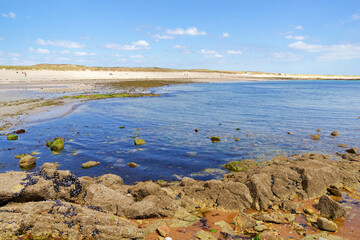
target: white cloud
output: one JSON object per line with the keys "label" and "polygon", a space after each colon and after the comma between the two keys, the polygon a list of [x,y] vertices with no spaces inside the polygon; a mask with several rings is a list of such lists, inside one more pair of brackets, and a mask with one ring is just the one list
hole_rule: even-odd
{"label": "white cloud", "polygon": [[294,39],[299,41],[303,40],[307,38],[307,36],[299,36],[287,35],[286,38],[289,39]]}
{"label": "white cloud", "polygon": [[318,56],[317,55],[317,59],[322,60],[341,60],[360,59],[360,45],[349,44],[333,45],[329,45],[307,44],[307,43],[300,41],[287,45],[291,48],[299,50],[303,50],[309,52],[313,52],[322,53],[322,55]]}
{"label": "white cloud", "polygon": [[141,41],[134,42],[130,45],[124,45],[113,43],[106,44],[105,47],[110,49],[121,50],[135,50],[146,49],[150,49],[150,44],[147,42],[143,40],[139,40]]}
{"label": "white cloud", "polygon": [[133,58],[144,58],[144,56],[142,55],[134,55],[129,57]]}
{"label": "white cloud", "polygon": [[303,30],[304,28],[300,25],[296,26],[295,25],[295,29],[299,30]]}
{"label": "white cloud", "polygon": [[74,55],[77,56],[93,56],[97,54],[94,53],[80,52],[74,52]]}
{"label": "white cloud", "polygon": [[216,54],[214,55],[213,56],[213,57],[218,58],[222,58],[224,56],[220,54]]}
{"label": "white cloud", "polygon": [[166,40],[173,39],[175,38],[173,36],[165,35],[155,34],[157,35],[152,36],[157,40],[161,40],[166,39]]}
{"label": "white cloud", "polygon": [[351,20],[356,21],[356,20],[360,20],[360,14],[354,14],[350,16]]}
{"label": "white cloud", "polygon": [[269,59],[282,61],[289,62],[294,62],[299,60],[302,59],[301,57],[293,53],[289,52],[274,52],[269,55]]}
{"label": "white cloud", "polygon": [[50,51],[47,49],[43,49],[41,48],[35,49],[31,47],[27,50],[30,52],[33,52],[39,54],[50,54]]}
{"label": "white cloud", "polygon": [[211,50],[202,49],[201,48],[200,53],[207,54],[217,54],[217,51]]}
{"label": "white cloud", "polygon": [[16,18],[16,14],[12,12],[8,12],[10,13],[1,13],[2,17],[7,18]]}
{"label": "white cloud", "polygon": [[221,35],[225,38],[230,37],[230,34],[226,32]]}
{"label": "white cloud", "polygon": [[227,51],[226,52],[226,53],[231,54],[243,54],[243,52],[238,50],[229,50]]}
{"label": "white cloud", "polygon": [[68,50],[64,50],[59,53],[63,54],[70,54],[72,53]]}
{"label": "white cloud", "polygon": [[84,47],[84,45],[79,43],[65,40],[50,40],[46,41],[40,38],[36,40],[36,43],[40,45],[48,45],[60,47],[69,48],[80,48]]}
{"label": "white cloud", "polygon": [[21,54],[13,53],[9,53],[8,56],[11,57],[19,57],[20,55]]}
{"label": "white cloud", "polygon": [[200,31],[195,27],[190,27],[186,29],[179,28],[173,29],[175,30],[167,29],[166,32],[167,34],[172,35],[188,35],[193,36],[202,35],[206,35],[206,32],[204,31]]}

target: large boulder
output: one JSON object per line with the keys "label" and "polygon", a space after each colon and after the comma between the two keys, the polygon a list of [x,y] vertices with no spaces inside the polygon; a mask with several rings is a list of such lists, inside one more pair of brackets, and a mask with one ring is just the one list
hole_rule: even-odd
{"label": "large boulder", "polygon": [[28,154],[24,154],[20,159],[19,164],[20,169],[26,171],[33,169],[36,167],[36,158],[33,156]]}
{"label": "large boulder", "polygon": [[322,216],[329,217],[333,219],[341,217],[346,215],[346,211],[344,207],[340,204],[333,200],[329,197],[326,195],[324,195],[320,197],[319,201],[318,206],[317,206]]}

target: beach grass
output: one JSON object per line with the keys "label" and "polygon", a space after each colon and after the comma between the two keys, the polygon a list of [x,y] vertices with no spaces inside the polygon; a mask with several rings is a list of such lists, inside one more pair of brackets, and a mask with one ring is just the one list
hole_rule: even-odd
{"label": "beach grass", "polygon": [[156,97],[160,96],[159,94],[147,93],[108,93],[106,94],[97,94],[83,95],[67,96],[63,96],[63,98],[82,99],[102,99],[113,98],[117,98],[134,97],[132,98],[139,97]]}

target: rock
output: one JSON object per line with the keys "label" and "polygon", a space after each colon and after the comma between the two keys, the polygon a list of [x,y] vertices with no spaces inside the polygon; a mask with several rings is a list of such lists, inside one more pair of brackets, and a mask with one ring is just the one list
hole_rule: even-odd
{"label": "rock", "polygon": [[325,218],[321,217],[320,216],[317,220],[317,224],[319,229],[327,231],[336,232],[337,230],[337,226],[334,222],[330,221]]}
{"label": "rock", "polygon": [[303,212],[310,215],[314,214],[315,210],[310,208],[306,208],[302,210],[305,211]]}
{"label": "rock", "polygon": [[26,130],[24,129],[20,129],[13,132],[16,134],[22,134],[26,132]]}
{"label": "rock", "polygon": [[139,166],[139,164],[132,162],[128,163],[126,165],[132,168],[135,168]]}
{"label": "rock", "polygon": [[141,145],[145,144],[145,140],[143,139],[134,139],[134,145]]}
{"label": "rock", "polygon": [[350,148],[345,150],[347,153],[352,154],[358,154],[358,148],[354,147],[355,148]]}
{"label": "rock", "polygon": [[34,156],[27,154],[26,154],[20,158],[19,165],[21,170],[27,171],[32,169],[36,167],[36,159]]}
{"label": "rock", "polygon": [[101,176],[97,178],[96,177],[97,182],[111,189],[116,191],[117,190],[122,187],[124,183],[122,178],[120,176],[112,174],[106,174]]}
{"label": "rock", "polygon": [[319,140],[320,138],[320,134],[314,135],[315,134],[312,134],[308,136],[310,137],[315,141]]}
{"label": "rock", "polygon": [[270,213],[265,213],[257,217],[256,219],[259,220],[266,222],[268,222],[280,224],[285,222],[285,218],[281,212],[279,211],[277,212],[273,212],[269,214]]}
{"label": "rock", "polygon": [[217,238],[210,234],[210,233],[203,230],[200,230],[200,231],[194,234],[194,236],[201,240],[217,240]]}
{"label": "rock", "polygon": [[18,140],[18,136],[16,135],[8,135],[7,138],[7,140]]}
{"label": "rock", "polygon": [[198,132],[199,130],[195,128],[195,130],[193,131]]}
{"label": "rock", "polygon": [[165,217],[173,217],[177,209],[180,207],[177,201],[174,200],[167,196],[159,196],[151,195],[146,197],[142,200],[133,204],[125,209],[125,215],[127,218],[134,219],[152,218]]}
{"label": "rock", "polygon": [[161,226],[157,228],[157,232],[158,232],[160,236],[165,237],[170,234],[171,230],[167,225],[162,225],[164,226]]}
{"label": "rock", "polygon": [[221,228],[221,232],[223,232],[231,236],[234,236],[235,234],[235,232],[229,224],[222,220],[220,221],[219,221],[213,224],[220,226]]}
{"label": "rock", "polygon": [[329,217],[333,219],[341,217],[346,215],[346,211],[344,207],[330,198],[326,195],[324,195],[320,197],[318,205],[318,208],[322,216]]}
{"label": "rock", "polygon": [[338,147],[343,148],[348,148],[348,146],[344,144],[338,144]]}
{"label": "rock", "polygon": [[22,172],[8,172],[0,174],[0,206],[4,205],[24,192],[25,188],[25,187],[22,183],[24,182],[23,179],[26,178],[26,173]]}
{"label": "rock", "polygon": [[216,136],[212,136],[211,139],[211,140],[213,143],[218,142],[222,141],[221,140],[221,137]]}
{"label": "rock", "polygon": [[31,234],[31,239],[65,239],[106,239],[110,240],[121,239],[141,239],[145,238],[145,234],[138,228],[137,224],[123,218],[89,208],[78,204],[56,200],[47,201],[20,203],[12,203],[0,208],[2,224],[0,224],[0,239],[29,239],[25,236]]}
{"label": "rock", "polygon": [[338,197],[342,197],[342,193],[341,193],[340,189],[333,185],[331,185],[328,189],[327,187],[327,191],[333,195]]}
{"label": "rock", "polygon": [[44,173],[48,176],[54,176],[54,174],[57,170],[59,166],[60,165],[54,162],[50,162],[52,163],[46,162],[48,163],[44,163],[40,168],[39,166],[40,171]]}
{"label": "rock", "polygon": [[285,201],[282,204],[282,209],[286,211],[294,211],[301,207],[302,207],[303,204],[299,202]]}
{"label": "rock", "polygon": [[316,132],[321,132],[321,129],[317,129]]}
{"label": "rock", "polygon": [[264,231],[258,235],[260,239],[269,240],[279,240],[283,238],[279,238],[274,231],[270,230],[266,230]]}
{"label": "rock", "polygon": [[195,183],[197,183],[195,182],[197,181],[192,178],[185,177],[181,179],[181,186],[191,186]]}
{"label": "rock", "polygon": [[82,164],[81,167],[84,169],[86,169],[94,167],[100,164],[100,162],[93,161],[89,161],[87,162]]}
{"label": "rock", "polygon": [[20,158],[24,156],[28,154],[17,154],[19,155],[15,155],[15,159],[22,159]]}
{"label": "rock", "polygon": [[333,131],[330,135],[334,137],[338,136],[339,134],[337,131]]}
{"label": "rock", "polygon": [[259,163],[254,160],[250,159],[244,159],[246,160],[237,161],[233,161],[226,164],[224,166],[227,170],[235,172],[241,172],[246,171],[250,168],[255,167],[259,165]]}
{"label": "rock", "polygon": [[263,225],[258,225],[254,227],[254,230],[258,232],[263,232],[265,230],[269,229],[267,226]]}
{"label": "rock", "polygon": [[53,154],[60,154],[60,152],[64,149],[64,145],[65,139],[61,137],[56,137],[58,138],[55,138],[51,141],[47,141],[46,146],[49,147]]}
{"label": "rock", "polygon": [[239,141],[240,139],[236,137],[235,140],[235,141]]}
{"label": "rock", "polygon": [[129,193],[134,197],[136,201],[140,201],[148,196],[152,195],[161,196],[166,196],[168,195],[166,191],[162,189],[159,185],[151,181],[148,181],[144,182],[140,182],[135,185],[130,187],[129,189]]}
{"label": "rock", "polygon": [[101,184],[92,184],[87,187],[86,191],[86,195],[83,200],[89,205],[97,209],[102,209],[100,210],[115,214],[119,216],[124,216],[125,209],[129,208],[134,202],[132,198],[125,195],[117,191],[111,189]]}
{"label": "rock", "polygon": [[318,216],[314,214],[315,215],[307,215],[306,217],[306,221],[310,223],[316,223],[318,218]]}
{"label": "rock", "polygon": [[284,218],[289,222],[290,222],[290,223],[294,221],[296,217],[295,214],[283,214]]}
{"label": "rock", "polygon": [[126,128],[123,126],[118,127],[121,129],[122,129]]}
{"label": "rock", "polygon": [[294,134],[291,132],[287,132],[287,134],[292,135]]}
{"label": "rock", "polygon": [[350,161],[353,161],[360,162],[360,154],[359,154],[355,156],[350,158]]}
{"label": "rock", "polygon": [[253,205],[256,210],[264,209],[266,210],[275,198],[275,197],[271,189],[272,179],[270,175],[263,173],[259,173],[261,174],[256,174],[252,175],[247,181],[246,184],[250,191],[251,195],[253,199]]}
{"label": "rock", "polygon": [[291,160],[288,158],[284,156],[280,155],[275,157],[270,161],[271,164],[282,165],[290,162]]}
{"label": "rock", "polygon": [[252,218],[246,214],[242,212],[238,212],[240,213],[234,218],[234,223],[241,228],[241,230],[247,229],[255,226],[256,225],[256,221]]}

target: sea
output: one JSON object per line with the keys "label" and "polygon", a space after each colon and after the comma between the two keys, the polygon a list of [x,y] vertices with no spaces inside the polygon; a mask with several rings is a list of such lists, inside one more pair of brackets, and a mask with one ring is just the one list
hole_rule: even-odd
{"label": "sea", "polygon": [[[268,81],[225,83],[198,83],[164,86],[150,90],[161,95],[160,97],[128,98],[115,98],[84,102],[64,116],[26,122],[17,128],[24,128],[27,132],[19,135],[19,139],[15,141],[7,141],[5,135],[0,136],[0,172],[15,170],[20,172],[19,161],[14,155],[37,153],[37,167],[29,172],[36,171],[44,162],[58,162],[60,170],[70,170],[77,176],[98,176],[109,173],[121,176],[126,184],[149,180],[158,180],[173,181],[186,176],[201,180],[221,179],[228,171],[222,166],[228,162],[253,159],[259,162],[268,161],[278,155],[290,156],[310,152],[329,154],[344,153],[344,148],[340,148],[338,144],[345,144],[351,147],[360,147],[360,81],[314,80]],[[65,149],[58,155],[54,155],[46,145],[46,141],[61,136],[65,139]],[[90,160],[101,162],[98,166],[88,169],[82,169],[81,164]],[[145,139],[145,145],[134,145],[134,139]],[[308,136],[312,134],[321,134],[320,140],[315,141]],[[211,142],[211,136],[221,137],[221,142]],[[131,162],[139,164],[135,169],[126,165]],[[336,138],[329,135],[335,130],[340,134]]]}

